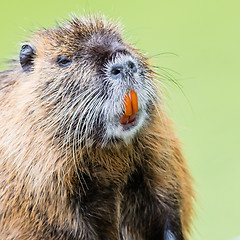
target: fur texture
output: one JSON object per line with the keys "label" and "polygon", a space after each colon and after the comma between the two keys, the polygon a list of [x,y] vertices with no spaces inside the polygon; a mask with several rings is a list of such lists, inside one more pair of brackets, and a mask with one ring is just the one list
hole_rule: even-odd
{"label": "fur texture", "polygon": [[[126,240],[187,239],[190,232],[193,193],[191,185],[191,179],[177,139],[172,129],[172,124],[164,112],[161,97],[162,91],[157,87],[156,76],[147,62],[146,58],[139,53],[136,48],[123,41],[118,27],[110,21],[108,22],[102,17],[80,17],[52,29],[37,31],[29,42],[35,47],[36,51],[31,71],[25,73],[17,60],[11,70],[0,73],[0,239],[38,240],[43,239],[65,240],[69,239],[110,240],[122,239]],[[124,107],[122,99],[128,88],[134,88],[138,94],[139,108],[136,125],[129,130],[118,125]],[[125,76],[121,81],[115,82],[108,73],[113,64],[126,61],[131,58],[139,71],[133,76]],[[57,63],[58,56],[66,56],[73,61],[68,67],[60,67]]]}

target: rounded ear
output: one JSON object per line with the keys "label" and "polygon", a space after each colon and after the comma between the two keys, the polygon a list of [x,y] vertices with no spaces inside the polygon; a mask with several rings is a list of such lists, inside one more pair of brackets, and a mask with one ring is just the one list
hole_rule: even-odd
{"label": "rounded ear", "polygon": [[36,51],[34,46],[32,44],[28,43],[27,43],[23,45],[22,46],[20,53],[20,63],[23,69],[23,71],[28,72],[30,72],[33,68],[34,63],[34,59],[36,55]]}

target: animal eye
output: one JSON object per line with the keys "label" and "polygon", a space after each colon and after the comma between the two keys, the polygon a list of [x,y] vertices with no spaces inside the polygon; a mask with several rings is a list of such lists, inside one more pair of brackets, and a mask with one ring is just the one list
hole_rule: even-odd
{"label": "animal eye", "polygon": [[69,58],[65,56],[59,56],[57,60],[58,65],[62,67],[65,67],[71,64],[72,63],[72,59]]}

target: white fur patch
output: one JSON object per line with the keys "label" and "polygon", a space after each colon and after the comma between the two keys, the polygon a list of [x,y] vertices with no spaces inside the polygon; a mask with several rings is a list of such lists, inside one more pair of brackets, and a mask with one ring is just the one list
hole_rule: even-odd
{"label": "white fur patch", "polygon": [[[105,66],[106,76],[107,76],[105,80],[108,84],[108,90],[109,94],[103,105],[102,110],[103,115],[106,116],[106,133],[105,137],[104,142],[108,142],[109,139],[114,138],[119,138],[123,140],[128,144],[133,138],[139,130],[143,127],[146,122],[148,117],[147,110],[147,104],[154,101],[153,99],[155,95],[154,89],[149,80],[142,72],[144,68],[140,64],[137,59],[130,55],[124,55],[120,53],[120,54],[115,57],[113,61],[109,61]],[[125,95],[129,89],[133,89],[137,93],[138,103],[138,107],[139,111],[136,115],[136,120],[131,124],[127,125],[123,125],[120,123],[122,114],[124,113],[124,104],[123,100]],[[133,62],[137,69],[137,71],[131,75],[126,75],[125,77],[117,79],[113,79],[111,76],[111,67],[115,64],[119,64],[123,66],[129,61]]]}
{"label": "white fur patch", "polygon": [[124,143],[129,143],[130,141],[135,135],[142,127],[147,118],[147,116],[146,112],[141,112],[137,117],[136,122],[137,120],[136,125],[133,126],[128,129],[124,129],[124,127],[120,122],[120,118],[118,124],[114,123],[109,123],[107,127],[107,136],[108,138],[115,137],[123,139],[126,142]]}

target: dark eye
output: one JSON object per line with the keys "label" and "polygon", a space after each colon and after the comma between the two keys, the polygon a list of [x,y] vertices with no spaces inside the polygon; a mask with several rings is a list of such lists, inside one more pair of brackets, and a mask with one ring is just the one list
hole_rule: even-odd
{"label": "dark eye", "polygon": [[57,60],[58,65],[62,67],[65,67],[71,64],[72,63],[72,59],[69,58],[65,56],[59,56]]}

